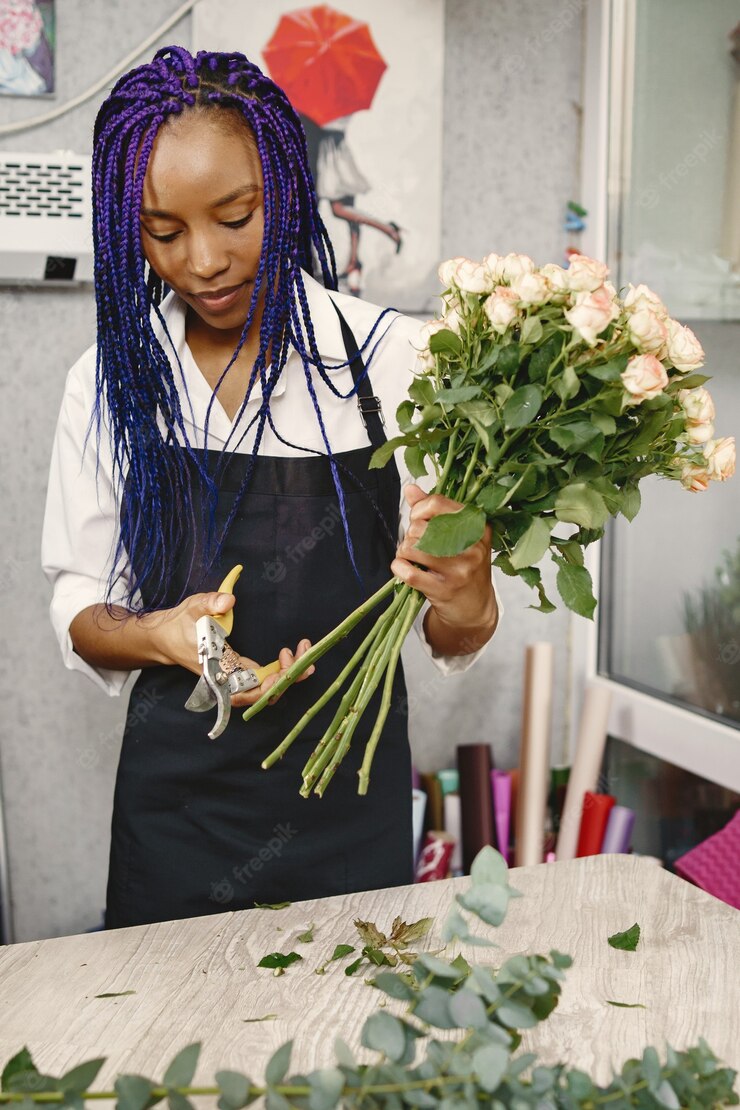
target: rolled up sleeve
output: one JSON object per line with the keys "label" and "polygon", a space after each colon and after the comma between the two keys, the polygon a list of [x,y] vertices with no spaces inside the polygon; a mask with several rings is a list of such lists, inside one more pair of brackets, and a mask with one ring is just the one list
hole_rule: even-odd
{"label": "rolled up sleeve", "polygon": [[[132,672],[106,669],[90,665],[75,652],[69,631],[71,622],[83,609],[103,602],[116,541],[117,509],[113,488],[110,457],[101,437],[99,466],[95,426],[87,436],[94,395],[91,386],[94,381],[95,351],[92,347],[69,372],[53,444],[42,534],[41,559],[44,572],[52,587],[50,617],[65,667],[83,673],[111,697],[119,696]],[[125,567],[116,592],[119,597],[124,597],[129,584]]]}

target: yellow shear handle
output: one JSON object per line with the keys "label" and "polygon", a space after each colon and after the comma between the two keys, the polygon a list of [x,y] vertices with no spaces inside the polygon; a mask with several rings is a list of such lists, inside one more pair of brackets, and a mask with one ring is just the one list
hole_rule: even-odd
{"label": "yellow shear handle", "polygon": [[[237,564],[229,573],[220,585],[218,592],[232,593],[235,585],[243,569],[243,565]],[[266,666],[253,668],[261,686],[265,678],[280,671],[281,667],[279,659]],[[214,620],[224,631],[227,637],[232,633],[234,612],[233,607],[226,614],[214,615]]]}

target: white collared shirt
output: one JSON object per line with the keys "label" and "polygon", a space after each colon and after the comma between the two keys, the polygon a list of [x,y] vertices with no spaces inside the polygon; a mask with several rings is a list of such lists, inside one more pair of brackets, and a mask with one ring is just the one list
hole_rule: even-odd
{"label": "white collared shirt", "polygon": [[[94,429],[84,444],[95,401],[96,346],[87,350],[69,371],[53,447],[42,538],[42,566],[53,588],[50,615],[66,667],[83,672],[111,696],[119,695],[131,672],[90,666],[74,650],[68,630],[72,620],[83,608],[103,602],[117,535],[118,503],[113,484],[110,448],[105,433],[101,432],[96,482],[97,445]],[[258,453],[267,456],[303,456],[307,450],[327,453],[298,352],[291,350],[271,397],[271,412],[277,432],[296,447],[288,447],[266,424]],[[399,434],[395,416],[398,405],[407,398],[415,364],[421,323],[411,318],[389,313],[380,323],[375,339],[387,329],[368,368],[374,394],[380,398],[388,439]],[[186,305],[172,292],[160,306],[172,346],[158,321],[154,328],[172,362],[188,438],[192,446],[202,449],[206,414],[213,392],[187,345],[185,331]],[[328,367],[347,360],[339,320],[330,300],[336,301],[361,347],[382,309],[347,295],[331,293],[304,272],[309,309],[319,352]],[[314,370],[311,377],[334,454],[368,446],[369,439],[355,400],[338,398]],[[208,450],[219,451],[229,439],[229,448],[248,453],[253,448],[256,423],[242,437],[262,400],[258,383],[240,421],[233,424],[216,397],[211,407],[208,428]],[[452,657],[436,656],[425,638],[422,621],[428,605],[419,613],[415,626],[425,650],[440,671],[447,674],[465,671],[481,653]],[[353,381],[349,366],[329,371],[332,383],[344,395],[352,389]],[[412,481],[400,449],[395,456],[403,486]],[[399,513],[399,537],[403,535],[410,511],[403,497]],[[124,596],[123,586],[114,601]]]}

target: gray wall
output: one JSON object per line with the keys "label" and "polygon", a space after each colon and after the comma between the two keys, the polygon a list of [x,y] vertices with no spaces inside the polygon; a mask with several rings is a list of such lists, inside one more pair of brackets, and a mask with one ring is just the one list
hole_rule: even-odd
{"label": "gray wall", "polygon": [[[10,858],[16,940],[79,932],[99,924],[104,902],[112,793],[125,699],[109,701],[83,677],[63,670],[47,619],[49,592],[39,568],[39,541],[49,453],[66,370],[94,337],[94,306],[91,291],[0,290],[2,497],[3,524],[0,578],[5,647],[0,683],[3,713],[0,737],[0,764]],[[521,250],[541,261],[561,259],[566,240],[561,229],[564,206],[577,192],[581,47],[580,0],[447,0],[444,143],[443,256]],[[500,768],[517,763],[524,644],[539,638],[556,643],[557,689],[553,735],[554,756],[563,755],[568,617],[560,613],[546,618],[528,610],[529,592],[508,580],[499,583],[508,613],[487,654],[467,676],[443,681],[413,642],[406,655],[412,714],[412,743],[418,767],[425,770],[453,764],[457,742],[490,741]],[[174,0],[111,0],[93,6],[81,0],[60,0],[58,24],[58,103],[82,91],[176,9]],[[89,152],[97,99],[49,125],[0,141],[0,150]],[[0,99],[0,124],[37,113],[50,103]],[[184,20],[164,37],[190,46],[189,20]]]}

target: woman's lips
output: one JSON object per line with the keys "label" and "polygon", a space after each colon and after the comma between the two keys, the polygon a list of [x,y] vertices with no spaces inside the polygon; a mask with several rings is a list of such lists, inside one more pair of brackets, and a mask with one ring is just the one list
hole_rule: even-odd
{"label": "woman's lips", "polygon": [[194,298],[202,305],[205,310],[211,313],[217,313],[225,311],[231,308],[244,288],[244,282],[236,286],[228,288],[217,295],[202,295],[193,294]]}

